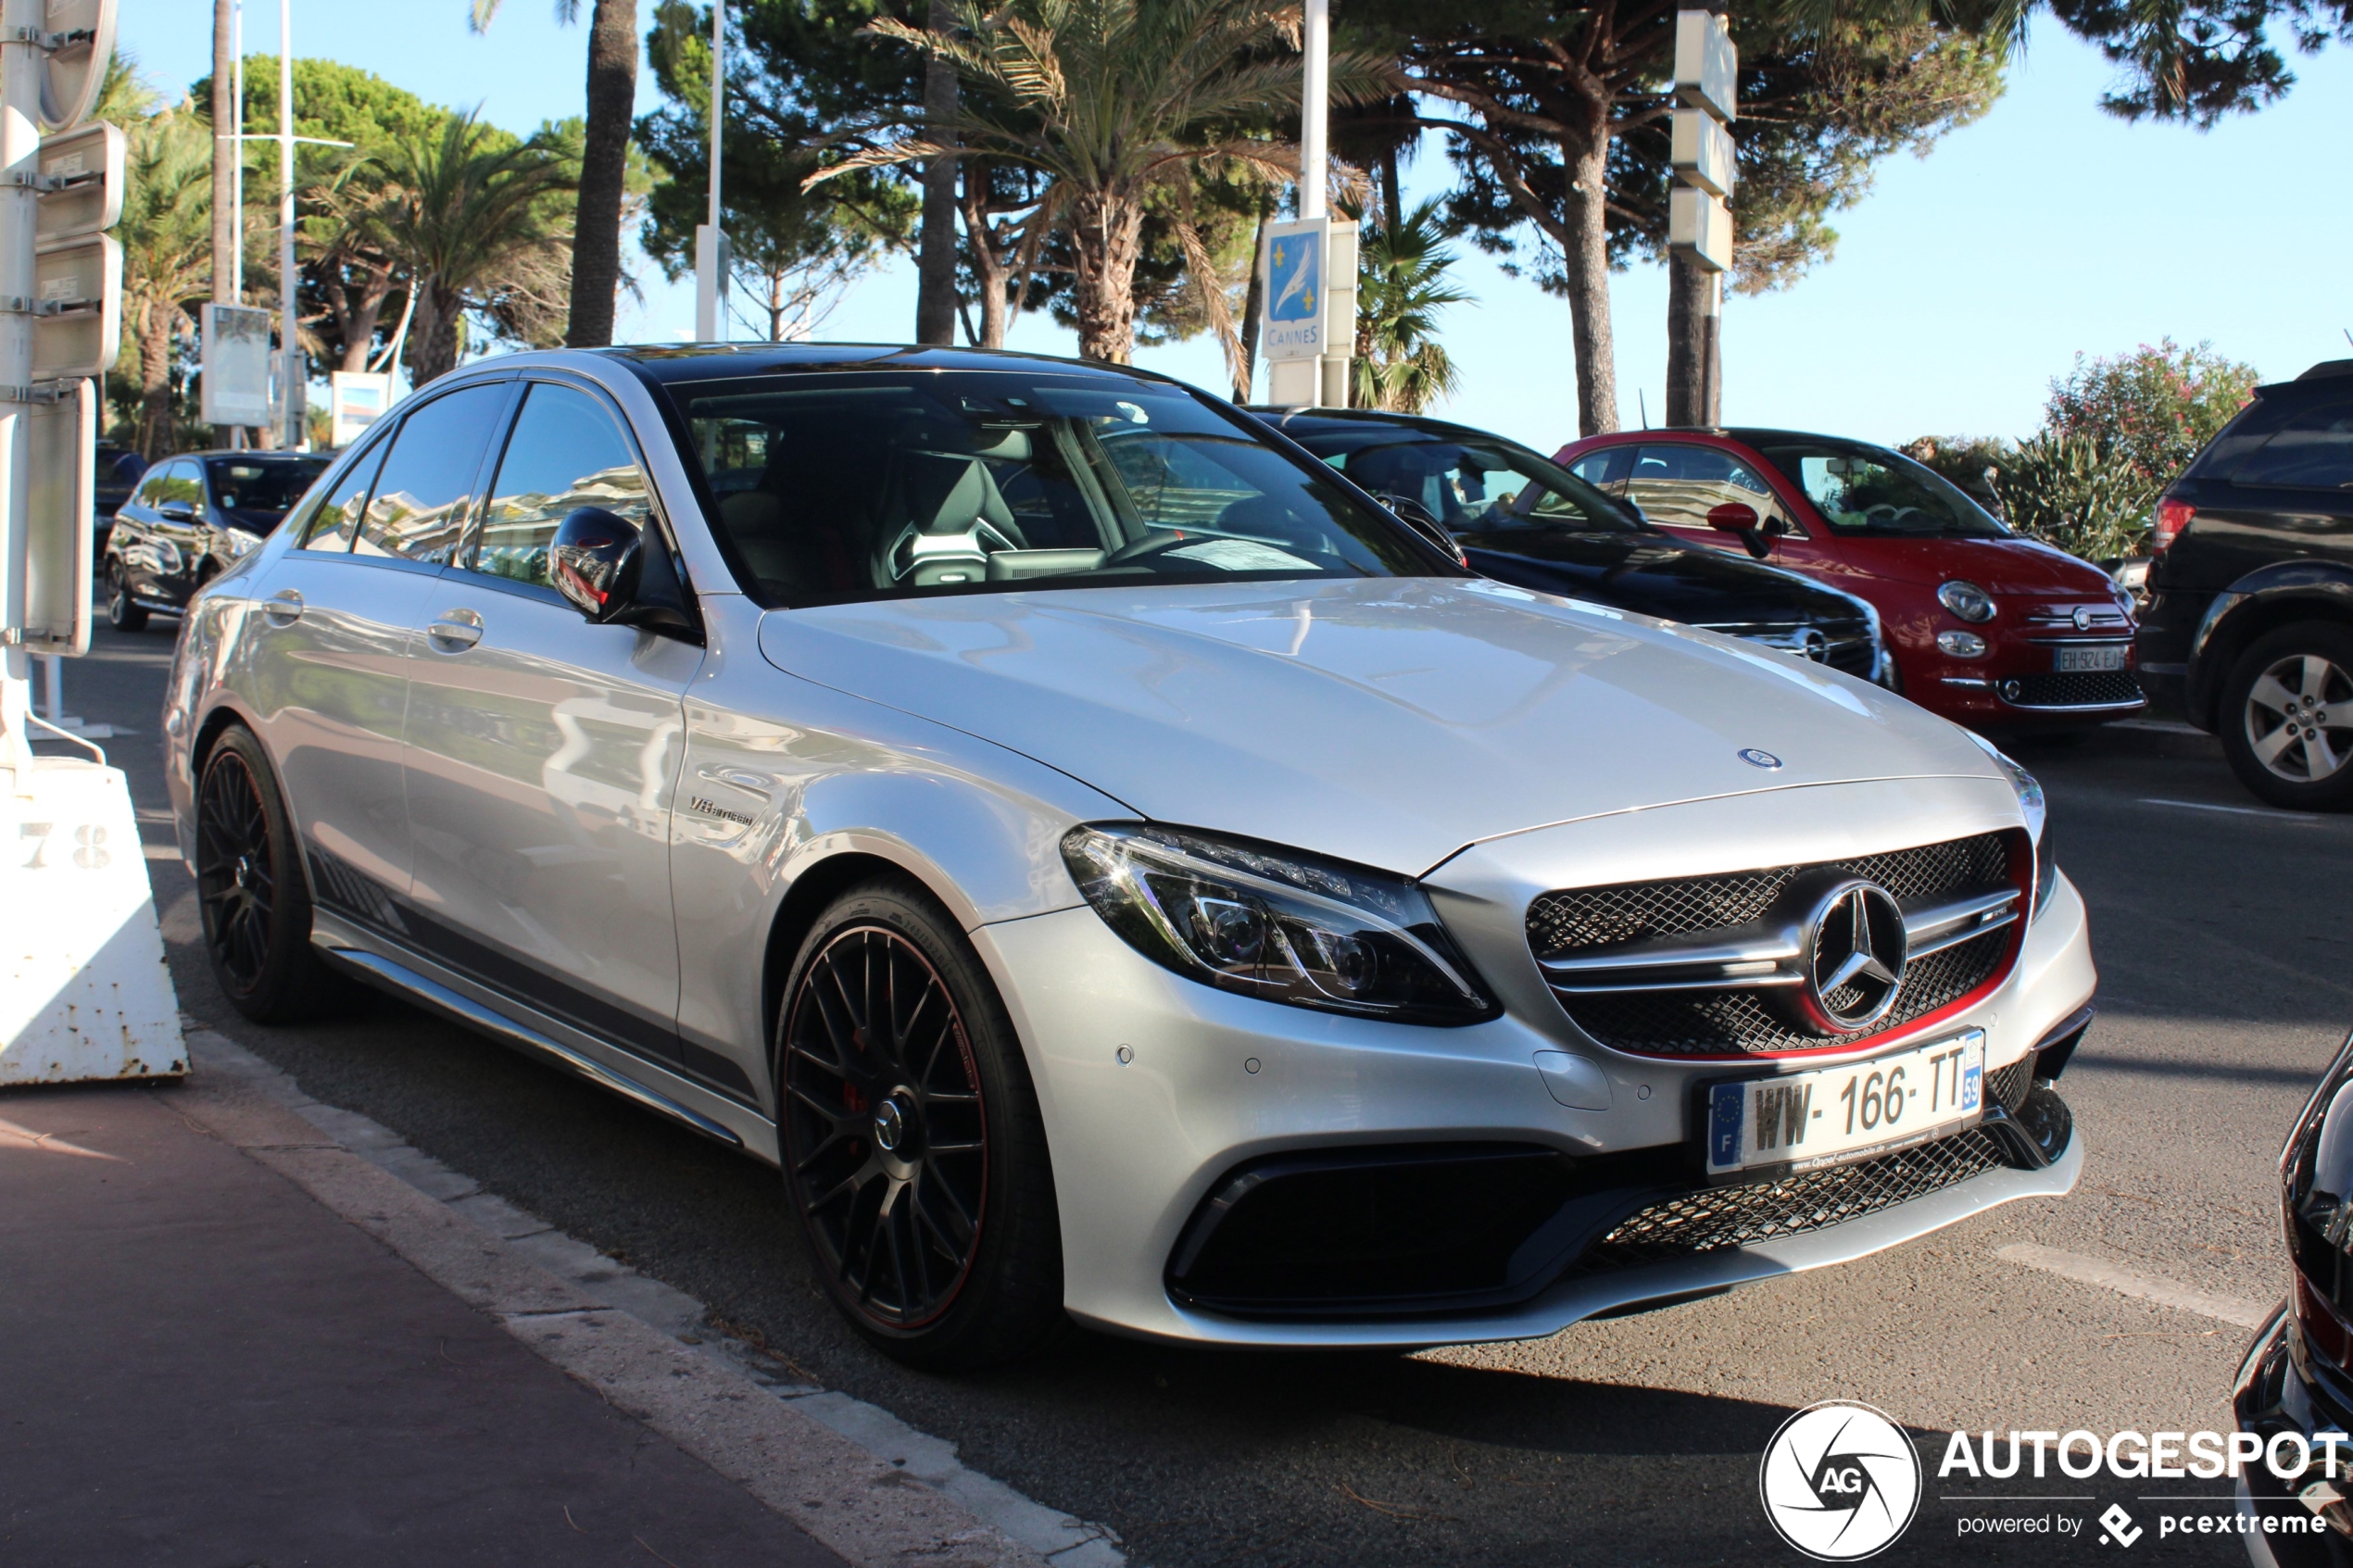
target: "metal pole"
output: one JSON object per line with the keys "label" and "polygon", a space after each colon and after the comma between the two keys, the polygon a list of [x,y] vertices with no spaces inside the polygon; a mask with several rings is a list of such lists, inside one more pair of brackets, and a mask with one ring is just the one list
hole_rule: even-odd
{"label": "metal pole", "polygon": [[297,372],[298,275],[296,268],[293,90],[290,25],[290,0],[280,0],[281,44],[280,56],[280,268],[282,442],[288,450],[300,446],[302,416],[294,380]]}
{"label": "metal pole", "polygon": [[1327,217],[1329,23],[1328,0],[1306,0],[1303,39],[1304,51],[1302,112],[1300,215],[1303,220]]}
{"label": "metal pole", "polygon": [[713,0],[711,39],[711,79],[708,108],[710,126],[707,221],[696,231],[696,340],[702,342],[724,342],[725,335],[726,253],[722,224],[722,169],[724,108],[724,0]]}
{"label": "metal pole", "polygon": [[712,78],[710,111],[710,171],[708,195],[708,223],[715,234],[722,229],[722,130],[724,119],[725,31],[724,28],[725,0],[714,0],[712,10]]}
{"label": "metal pole", "polygon": [[[32,115],[39,101],[42,57],[33,37],[46,27],[43,0],[5,0],[0,8],[5,42],[0,42],[0,169],[9,180],[0,190],[0,295],[26,300],[35,295],[34,269],[35,193],[29,181],[36,170],[40,133]],[[31,709],[30,657],[21,640],[27,616],[30,430],[24,402],[0,400],[0,494],[6,508],[0,523],[0,764],[12,769],[19,794],[31,788],[28,718]],[[14,310],[0,315],[0,389],[29,391],[32,378],[32,316]]]}
{"label": "metal pole", "polygon": [[243,233],[244,230],[243,145],[245,103],[243,68],[242,0],[235,0],[233,13],[233,89],[236,119],[235,125],[236,139],[232,144],[234,159],[233,180],[233,249],[231,261],[232,304],[244,304]]}

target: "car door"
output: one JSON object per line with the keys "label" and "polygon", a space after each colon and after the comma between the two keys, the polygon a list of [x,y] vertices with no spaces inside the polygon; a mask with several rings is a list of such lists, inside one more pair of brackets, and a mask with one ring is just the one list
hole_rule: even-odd
{"label": "car door", "polygon": [[246,689],[304,843],[317,897],[329,909],[400,936],[406,933],[390,900],[406,894],[412,879],[401,753],[411,633],[470,510],[484,453],[512,388],[506,383],[462,386],[418,402],[399,423],[359,449],[296,524],[296,537],[258,583]]}
{"label": "car door", "polygon": [[184,551],[202,485],[193,462],[183,459],[160,464],[145,481],[124,510],[132,526],[123,532],[117,546],[126,583],[137,597],[175,603],[181,596],[187,562]]}
{"label": "car door", "polygon": [[702,658],[698,645],[629,627],[592,624],[550,585],[547,547],[561,519],[575,508],[597,506],[647,528],[651,513],[643,465],[623,421],[600,395],[567,381],[530,381],[497,464],[479,527],[418,612],[405,745],[406,791],[416,872],[409,897],[435,957],[628,1051],[675,1065],[678,966],[667,859],[672,799],[683,753],[683,695]]}

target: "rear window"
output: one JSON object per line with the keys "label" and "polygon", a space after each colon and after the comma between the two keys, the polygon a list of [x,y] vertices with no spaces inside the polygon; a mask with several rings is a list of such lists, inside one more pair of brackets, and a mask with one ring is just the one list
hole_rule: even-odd
{"label": "rear window", "polygon": [[2353,486],[2353,397],[2341,397],[2319,403],[2291,417],[2241,463],[2231,476],[2237,484],[2338,490]]}
{"label": "rear window", "polygon": [[993,370],[790,375],[671,385],[697,462],[717,501],[718,523],[763,600],[799,606],[908,596],[1104,585],[1114,583],[1446,574],[1448,568],[1393,521],[1354,497],[1326,470],[1270,446],[1248,419],[1227,413],[1176,387],[1081,373]]}

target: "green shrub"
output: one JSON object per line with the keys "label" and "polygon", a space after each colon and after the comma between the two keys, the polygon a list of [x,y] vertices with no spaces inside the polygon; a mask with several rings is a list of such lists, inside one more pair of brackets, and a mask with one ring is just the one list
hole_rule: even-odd
{"label": "green shrub", "polygon": [[2148,479],[2128,463],[2116,460],[2089,436],[2047,428],[2017,445],[1996,477],[2007,521],[2016,530],[2088,560],[2108,561],[2138,554],[2150,524],[2150,513],[2164,481]]}
{"label": "green shrub", "polygon": [[2137,479],[2158,489],[2171,481],[2249,399],[2259,377],[2254,367],[2224,359],[2207,342],[2184,350],[2169,338],[2125,354],[2086,361],[2080,353],[2069,376],[2052,381],[2045,416],[2045,432],[2089,440],[2106,461],[2129,469]]}

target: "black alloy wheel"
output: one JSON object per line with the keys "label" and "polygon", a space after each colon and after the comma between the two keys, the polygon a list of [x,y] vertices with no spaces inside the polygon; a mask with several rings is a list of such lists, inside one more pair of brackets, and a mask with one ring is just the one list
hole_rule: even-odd
{"label": "black alloy wheel", "polygon": [[108,622],[115,630],[125,633],[138,633],[146,626],[149,612],[134,601],[127,581],[127,572],[119,558],[107,564],[106,607]]}
{"label": "black alloy wheel", "polygon": [[1059,1237],[1035,1096],[1001,1005],[961,932],[925,897],[887,884],[858,890],[835,903],[805,943],[785,1001],[778,1051],[781,1148],[786,1181],[828,1288],[861,1333],[898,1359],[941,1369],[977,1366],[1026,1352],[1060,1321]]}
{"label": "black alloy wheel", "polygon": [[233,1006],[258,1022],[289,1022],[310,1014],[326,997],[333,981],[309,947],[311,904],[296,855],[295,836],[260,743],[246,730],[233,727],[219,739],[206,759],[196,789],[195,875],[207,953],[214,976]]}

